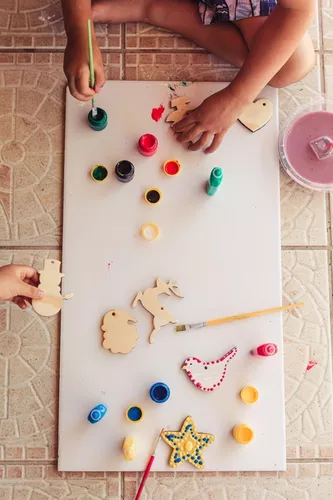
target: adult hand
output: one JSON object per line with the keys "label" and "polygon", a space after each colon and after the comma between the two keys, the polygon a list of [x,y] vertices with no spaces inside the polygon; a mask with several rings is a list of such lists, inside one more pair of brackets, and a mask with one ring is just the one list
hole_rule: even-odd
{"label": "adult hand", "polygon": [[206,153],[212,153],[217,150],[221,143],[223,138],[229,129],[241,114],[246,104],[236,97],[228,86],[219,92],[205,99],[199,107],[192,111],[184,118],[173,127],[178,136],[179,143],[189,143],[188,149],[194,151],[204,149]]}
{"label": "adult hand", "polygon": [[32,299],[40,299],[44,297],[44,292],[37,288],[39,281],[38,272],[33,267],[21,265],[11,265],[7,265],[0,268],[0,301],[11,301],[17,305],[22,309],[26,309],[27,306],[26,302],[31,303]]}

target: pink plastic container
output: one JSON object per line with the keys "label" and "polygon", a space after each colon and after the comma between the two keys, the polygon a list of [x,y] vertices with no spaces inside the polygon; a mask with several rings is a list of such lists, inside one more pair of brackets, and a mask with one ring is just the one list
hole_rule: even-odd
{"label": "pink plastic container", "polygon": [[157,139],[154,135],[150,134],[145,134],[139,138],[138,147],[140,153],[144,156],[148,157],[152,156],[156,153],[158,146],[158,141]]}

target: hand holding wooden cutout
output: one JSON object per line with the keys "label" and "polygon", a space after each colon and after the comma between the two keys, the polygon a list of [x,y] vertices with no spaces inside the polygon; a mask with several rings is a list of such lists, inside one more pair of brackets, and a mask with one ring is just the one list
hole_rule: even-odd
{"label": "hand holding wooden cutout", "polygon": [[176,123],[183,119],[187,113],[193,109],[187,106],[190,102],[190,101],[191,100],[186,97],[177,97],[179,98],[172,99],[170,102],[170,107],[172,108],[176,108],[176,110],[172,112],[167,116],[166,121],[167,122],[171,122]]}

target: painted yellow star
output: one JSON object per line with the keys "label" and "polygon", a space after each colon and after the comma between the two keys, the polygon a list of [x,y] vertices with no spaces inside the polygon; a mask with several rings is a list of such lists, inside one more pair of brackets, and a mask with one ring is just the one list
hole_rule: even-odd
{"label": "painted yellow star", "polygon": [[198,433],[196,427],[195,423],[192,417],[188,416],[183,423],[180,431],[164,431],[161,435],[164,441],[172,447],[173,451],[170,457],[169,463],[170,467],[176,467],[186,460],[199,469],[204,469],[203,450],[209,446],[214,441],[215,437],[210,434]]}

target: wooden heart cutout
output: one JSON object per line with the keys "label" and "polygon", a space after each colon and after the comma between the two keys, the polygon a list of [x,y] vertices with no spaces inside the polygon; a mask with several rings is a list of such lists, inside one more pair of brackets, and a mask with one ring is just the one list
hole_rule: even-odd
{"label": "wooden heart cutout", "polygon": [[256,101],[248,106],[238,119],[242,124],[251,131],[255,132],[265,126],[269,122],[273,115],[273,106],[272,102],[267,99],[263,98]]}

